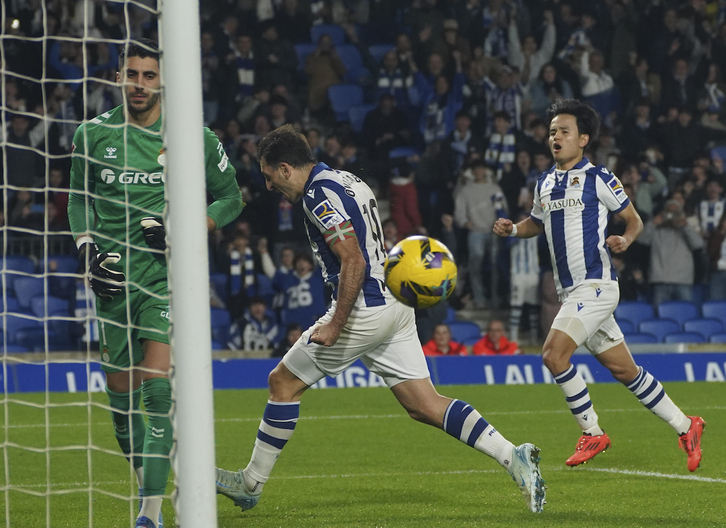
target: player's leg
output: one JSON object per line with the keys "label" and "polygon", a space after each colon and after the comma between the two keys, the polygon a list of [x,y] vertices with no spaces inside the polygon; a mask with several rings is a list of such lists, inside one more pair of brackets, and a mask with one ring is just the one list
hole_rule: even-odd
{"label": "player's leg", "polygon": [[300,398],[307,388],[326,375],[303,349],[307,347],[314,348],[318,345],[308,343],[309,328],[270,374],[268,380],[270,395],[258,431],[250,461],[244,469],[235,472],[216,468],[216,482],[217,492],[229,498],[244,511],[253,508],[258,502],[264,486],[267,481],[282,450],[292,436],[299,416]]}
{"label": "player's leg", "polygon": [[170,367],[170,348],[168,344],[146,339],[143,344],[144,358],[140,365],[143,370],[144,381],[141,387],[145,409],[148,415],[148,421],[144,446],[144,493],[138,519],[147,518],[159,524],[162,500],[165,493],[170,469],[170,460],[169,456],[173,443],[173,434],[170,414],[172,395],[168,374]]}
{"label": "player's leg", "polygon": [[539,449],[531,444],[515,446],[502,435],[469,404],[461,400],[448,398],[439,394],[432,384],[430,378],[406,380],[391,386],[391,391],[413,419],[442,429],[451,436],[496,460],[504,468],[508,471],[520,488],[531,511],[541,513],[545,500],[545,487],[539,468]]}
{"label": "player's leg", "polygon": [[[705,423],[701,417],[695,416],[686,416],[666,393],[661,383],[642,367],[637,366],[625,342],[620,343],[595,356],[598,361],[612,373],[613,377],[625,385],[639,400],[644,406],[672,427],[679,436],[680,447],[687,453],[689,470],[694,471],[698,468],[702,456],[700,442]],[[614,319],[611,324],[616,325]]]}

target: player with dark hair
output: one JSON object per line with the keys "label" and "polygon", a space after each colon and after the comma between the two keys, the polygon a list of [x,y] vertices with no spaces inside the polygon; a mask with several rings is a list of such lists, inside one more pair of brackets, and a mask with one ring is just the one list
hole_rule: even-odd
{"label": "player with dark hair", "polygon": [[[116,437],[123,452],[134,466],[142,499],[136,527],[157,528],[162,527],[161,506],[170,468],[169,454],[173,443],[172,425],[169,414],[171,406],[169,327],[169,303],[165,232],[163,222],[166,174],[164,167],[158,50],[155,42],[144,40],[138,44],[132,43],[122,52],[116,79],[123,91],[125,103],[83,124],[77,129],[73,141],[71,179],[68,215],[82,264],[96,297],[97,315],[99,319],[101,356]],[[207,228],[212,231],[234,220],[244,207],[234,171],[218,139],[210,129],[204,129],[205,164],[207,188],[216,200],[207,208]],[[148,416],[148,426],[139,410],[142,397]],[[174,174],[178,178],[192,175]]]}
{"label": "player with dark hair", "polygon": [[[556,166],[540,175],[535,189],[534,204],[530,216],[514,225],[510,219],[498,218],[493,229],[497,235],[530,238],[545,232],[550,251],[556,286],[562,305],[543,346],[543,361],[564,393],[568,405],[583,433],[577,444],[575,453],[565,462],[570,466],[581,465],[611,446],[611,440],[600,427],[585,382],[569,360],[578,346],[584,345],[612,375],[632,392],[644,406],[669,424],[680,436],[680,446],[687,454],[689,471],[695,471],[701,460],[701,437],[705,424],[702,418],[686,416],[671,400],[660,383],[644,369],[636,364],[612,315],[620,299],[616,273],[610,258],[610,252],[623,253],[643,230],[643,223],[619,181],[606,167],[592,165],[583,152],[599,132],[599,116],[590,106],[573,99],[556,101],[550,108],[549,144]],[[607,236],[607,225],[610,214],[618,214],[627,226],[622,236]]]}
{"label": "player with dark hair", "polygon": [[508,471],[520,488],[531,511],[542,512],[546,490],[539,469],[539,449],[528,443],[514,447],[468,403],[439,395],[431,381],[416,329],[414,309],[396,301],[384,283],[383,265],[386,255],[377,202],[370,188],[358,177],[348,172],[335,170],[315,161],[305,138],[292,127],[285,125],[268,134],[259,144],[258,157],[268,190],[279,190],[291,204],[302,200],[308,237],[325,279],[333,288],[333,303],[328,312],[302,334],[269,376],[270,395],[256,439],[250,463],[245,469],[235,472],[217,469],[217,490],[245,510],[255,507],[281,451],[292,435],[298,420],[301,395],[324,376],[337,376],[359,358],[373,372],[381,376],[394,395],[412,418],[443,430],[455,438],[493,458]]}

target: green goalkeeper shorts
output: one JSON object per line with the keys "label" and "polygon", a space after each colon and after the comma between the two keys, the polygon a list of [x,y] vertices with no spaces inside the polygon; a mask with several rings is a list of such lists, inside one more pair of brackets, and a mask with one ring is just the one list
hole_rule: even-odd
{"label": "green goalkeeper shorts", "polygon": [[167,280],[160,280],[150,285],[144,290],[128,291],[109,300],[96,297],[96,308],[100,333],[100,342],[102,369],[110,373],[126,369],[141,362],[143,358],[142,341],[149,340],[169,344],[169,302]]}

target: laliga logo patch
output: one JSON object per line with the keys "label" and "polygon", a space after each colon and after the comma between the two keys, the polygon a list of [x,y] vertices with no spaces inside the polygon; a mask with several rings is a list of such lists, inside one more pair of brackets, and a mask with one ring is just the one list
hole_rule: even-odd
{"label": "laliga logo patch", "polygon": [[611,189],[616,196],[624,192],[623,188],[617,178],[613,178],[608,184]]}
{"label": "laliga logo patch", "polygon": [[346,220],[335,210],[330,202],[326,199],[313,209],[313,213],[318,219],[324,227],[329,228],[335,225],[339,225]]}

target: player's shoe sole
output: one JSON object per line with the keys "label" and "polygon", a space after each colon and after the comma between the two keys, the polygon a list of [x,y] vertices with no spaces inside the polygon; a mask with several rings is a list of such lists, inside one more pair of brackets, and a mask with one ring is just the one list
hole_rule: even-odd
{"label": "player's shoe sole", "polygon": [[583,434],[578,441],[574,454],[566,460],[566,465],[571,467],[586,463],[597,455],[611,447],[611,442],[607,434],[603,433],[602,435],[595,435]]}
{"label": "player's shoe sole", "polygon": [[235,472],[216,468],[216,492],[232,500],[235,505],[239,507],[244,511],[251,509],[258,503],[261,493],[254,493],[246,487],[242,470]]}
{"label": "player's shoe sole", "polygon": [[679,436],[679,447],[687,453],[687,462],[689,471],[694,472],[700,465],[702,456],[701,443],[701,439],[706,423],[701,417],[693,416],[688,416],[691,420],[691,425],[686,433]]}
{"label": "player's shoe sole", "polygon": [[545,482],[541,475],[539,466],[540,456],[539,458],[540,449],[530,443],[526,443],[513,448],[512,456],[512,460],[509,471],[513,479],[521,491],[530,511],[537,513],[542,512],[545,503],[546,489]]}

